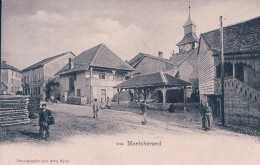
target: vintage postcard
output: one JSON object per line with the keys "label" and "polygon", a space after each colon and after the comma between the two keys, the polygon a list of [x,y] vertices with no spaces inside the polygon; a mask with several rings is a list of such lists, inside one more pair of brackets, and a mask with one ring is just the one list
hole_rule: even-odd
{"label": "vintage postcard", "polygon": [[0,165],[111,165],[130,165],[134,164],[149,165],[217,165],[221,164],[234,165],[258,165],[260,161],[260,21],[259,0],[98,0],[1,0],[1,39],[0,128]]}

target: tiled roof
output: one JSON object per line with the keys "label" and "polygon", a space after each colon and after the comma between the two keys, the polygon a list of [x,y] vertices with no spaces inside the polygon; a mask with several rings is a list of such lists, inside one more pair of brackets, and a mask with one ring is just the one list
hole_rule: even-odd
{"label": "tiled roof", "polygon": [[189,34],[185,34],[182,40],[175,45],[179,46],[187,43],[194,42],[194,41],[197,42],[199,41],[195,33],[187,33]]}
{"label": "tiled roof", "polygon": [[83,52],[79,55],[74,58],[74,67],[73,69],[69,69],[69,64],[65,65],[57,74],[63,74],[77,71],[81,71],[88,70],[90,66],[95,67],[103,68],[107,68],[119,70],[131,71],[134,70],[132,67],[120,58],[108,48],[103,44],[100,44]]}
{"label": "tiled roof", "polygon": [[196,48],[192,51],[187,53],[188,52],[182,53],[175,54],[171,59],[170,59],[172,63],[179,65],[185,61],[188,57],[195,53],[197,54],[198,52],[198,48]]}
{"label": "tiled roof", "polygon": [[22,70],[22,72],[28,71],[28,70],[37,68],[42,66],[58,58],[70,53],[74,55],[75,56],[72,52],[65,52],[67,53],[62,53],[62,54],[50,57],[40,61],[40,62],[34,64]]}
{"label": "tiled roof", "polygon": [[11,65],[4,63],[6,62],[1,62],[1,69],[10,69],[14,71],[20,72],[20,70]]}
{"label": "tiled roof", "polygon": [[159,57],[154,56],[140,52],[140,53],[133,58],[128,62],[132,67],[134,67],[145,57],[151,58],[154,59],[161,61],[163,61],[171,65],[174,65],[172,62],[167,59]]}
{"label": "tiled roof", "polygon": [[183,53],[177,53],[172,57],[171,57],[170,61],[175,64],[178,65],[185,59],[188,57],[190,53],[189,52],[185,52]]}
{"label": "tiled roof", "polygon": [[180,86],[189,85],[191,84],[187,82],[162,72],[159,72],[151,74],[137,76],[130,78],[132,79],[127,80],[120,84],[114,87],[117,88],[122,88],[126,89],[135,88],[150,87],[169,86]]}
{"label": "tiled roof", "polygon": [[[223,32],[224,36],[224,53],[227,54],[251,53],[260,52],[260,17],[258,17],[248,21],[225,27]],[[216,30],[201,34],[201,37],[203,37],[210,48],[220,50],[221,46],[220,39],[220,30],[218,29]]]}

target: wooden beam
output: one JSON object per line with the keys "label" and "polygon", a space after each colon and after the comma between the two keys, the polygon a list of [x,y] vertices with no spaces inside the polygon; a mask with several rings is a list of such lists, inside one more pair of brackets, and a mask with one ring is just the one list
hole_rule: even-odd
{"label": "wooden beam", "polygon": [[119,106],[119,96],[121,92],[123,89],[117,89],[118,94],[117,97],[117,103]]}
{"label": "wooden beam", "polygon": [[187,98],[186,91],[186,87],[185,85],[183,89],[184,91],[184,111],[188,110],[187,109]]}

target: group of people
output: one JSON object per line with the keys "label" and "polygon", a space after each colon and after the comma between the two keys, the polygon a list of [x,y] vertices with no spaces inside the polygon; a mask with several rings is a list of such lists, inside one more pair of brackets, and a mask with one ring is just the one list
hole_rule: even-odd
{"label": "group of people", "polygon": [[[49,126],[55,123],[55,121],[51,110],[49,110],[46,108],[46,104],[42,104],[42,106],[41,110],[39,114],[39,132],[43,138],[47,140],[49,136]],[[213,119],[212,114],[212,110],[207,101],[205,104],[205,106],[201,106],[202,126],[202,128],[206,131],[210,130],[212,126]],[[106,108],[110,109],[111,105],[111,103],[109,97],[107,97],[106,103],[107,104],[102,106],[102,99],[101,102],[101,106],[97,101],[97,99],[94,99],[93,106],[93,118],[97,119],[99,109],[102,108]],[[147,112],[147,109],[150,108],[154,108],[154,107],[146,103],[146,101],[144,101],[139,104],[142,114],[142,120],[141,122],[144,126],[147,122],[146,116]]]}

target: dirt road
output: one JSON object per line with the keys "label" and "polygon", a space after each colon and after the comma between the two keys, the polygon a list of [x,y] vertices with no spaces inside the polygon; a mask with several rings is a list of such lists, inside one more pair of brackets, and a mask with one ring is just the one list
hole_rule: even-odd
{"label": "dirt road", "polygon": [[176,120],[173,115],[162,115],[158,117],[159,112],[148,112],[148,125],[141,125],[141,117],[138,112],[133,113],[128,111],[102,110],[99,112],[98,119],[93,118],[91,107],[62,104],[54,104],[47,107],[52,110],[56,119],[56,124],[50,128],[51,136],[49,141],[42,140],[38,133],[37,120],[32,120],[30,125],[7,127],[0,128],[0,165],[25,164],[34,164],[38,165],[47,164],[70,164],[74,165],[99,164],[259,164],[260,143],[259,138],[214,128],[210,131],[206,132],[202,130],[199,121]]}

